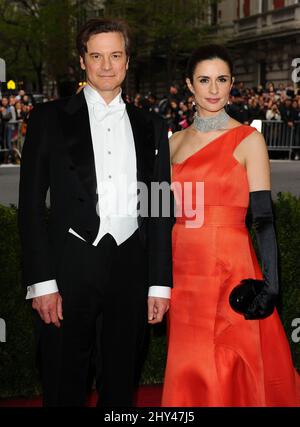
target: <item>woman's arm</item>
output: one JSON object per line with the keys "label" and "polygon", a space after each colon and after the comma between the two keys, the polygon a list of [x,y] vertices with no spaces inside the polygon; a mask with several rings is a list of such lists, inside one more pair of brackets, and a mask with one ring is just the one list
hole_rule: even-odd
{"label": "woman's arm", "polygon": [[246,139],[244,143],[244,149],[245,165],[247,172],[248,181],[249,185],[249,192],[263,190],[271,190],[270,165],[267,148],[263,135],[260,132],[256,131],[249,135]]}
{"label": "woman's arm", "polygon": [[254,284],[258,284],[262,285],[262,289],[244,313],[245,318],[248,320],[265,318],[273,313],[278,295],[279,289],[277,258],[277,245],[273,219],[270,176],[270,167],[267,149],[263,136],[256,131],[246,138],[243,149],[245,157],[245,165],[248,177],[250,198],[250,210],[252,217],[252,222],[255,232],[262,265],[263,280],[247,279],[243,283],[250,281]]}

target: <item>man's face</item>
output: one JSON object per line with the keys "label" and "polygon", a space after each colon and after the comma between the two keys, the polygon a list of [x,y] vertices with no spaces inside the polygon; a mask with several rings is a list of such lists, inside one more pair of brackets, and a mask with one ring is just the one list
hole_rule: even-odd
{"label": "man's face", "polygon": [[2,106],[6,107],[8,104],[8,99],[4,97],[2,99]]}
{"label": "man's face", "polygon": [[87,51],[85,54],[84,58],[80,57],[81,68],[86,71],[87,79],[89,84],[101,93],[114,93],[115,95],[119,92],[121,85],[125,78],[128,67],[128,60],[125,49],[125,41],[123,35],[118,32],[111,32],[107,33],[101,33],[91,36],[87,43]]}
{"label": "man's face", "polygon": [[170,94],[175,95],[177,95],[178,91],[176,87],[174,86],[170,86]]}

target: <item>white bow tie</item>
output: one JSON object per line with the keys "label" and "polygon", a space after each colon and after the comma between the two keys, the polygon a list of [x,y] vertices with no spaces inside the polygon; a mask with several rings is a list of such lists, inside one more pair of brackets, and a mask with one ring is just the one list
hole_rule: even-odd
{"label": "white bow tie", "polygon": [[121,103],[113,105],[105,105],[102,103],[98,102],[93,105],[93,110],[94,116],[97,121],[102,121],[105,117],[109,116],[113,116],[117,119],[119,120],[123,117],[125,110],[126,106],[125,103]]}

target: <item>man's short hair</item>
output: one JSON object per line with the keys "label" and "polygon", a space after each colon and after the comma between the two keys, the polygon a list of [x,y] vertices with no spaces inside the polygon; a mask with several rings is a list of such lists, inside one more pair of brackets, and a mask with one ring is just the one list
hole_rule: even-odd
{"label": "man's short hair", "polygon": [[98,34],[103,33],[117,32],[122,34],[124,38],[125,44],[125,49],[127,57],[131,56],[130,55],[130,44],[129,29],[127,25],[124,21],[120,20],[105,19],[97,18],[93,18],[86,22],[80,30],[77,36],[76,40],[76,44],[79,55],[84,58],[84,55],[87,51],[87,43],[91,36]]}

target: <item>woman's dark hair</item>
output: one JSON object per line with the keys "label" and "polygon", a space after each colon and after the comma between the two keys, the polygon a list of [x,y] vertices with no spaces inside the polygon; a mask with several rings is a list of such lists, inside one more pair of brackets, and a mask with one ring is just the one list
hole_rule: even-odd
{"label": "woman's dark hair", "polygon": [[224,46],[216,44],[209,44],[211,45],[206,45],[199,48],[193,52],[188,61],[186,74],[192,83],[195,70],[196,66],[201,62],[205,60],[220,59],[227,63],[231,76],[233,73],[233,63],[230,55],[228,51]]}
{"label": "woman's dark hair", "polygon": [[125,49],[127,57],[131,56],[130,55],[130,46],[129,29],[127,25],[124,21],[118,20],[107,19],[93,18],[86,22],[79,32],[76,39],[76,45],[79,55],[84,58],[84,55],[87,51],[87,43],[91,36],[101,33],[118,32],[122,34],[124,38],[125,44]]}

